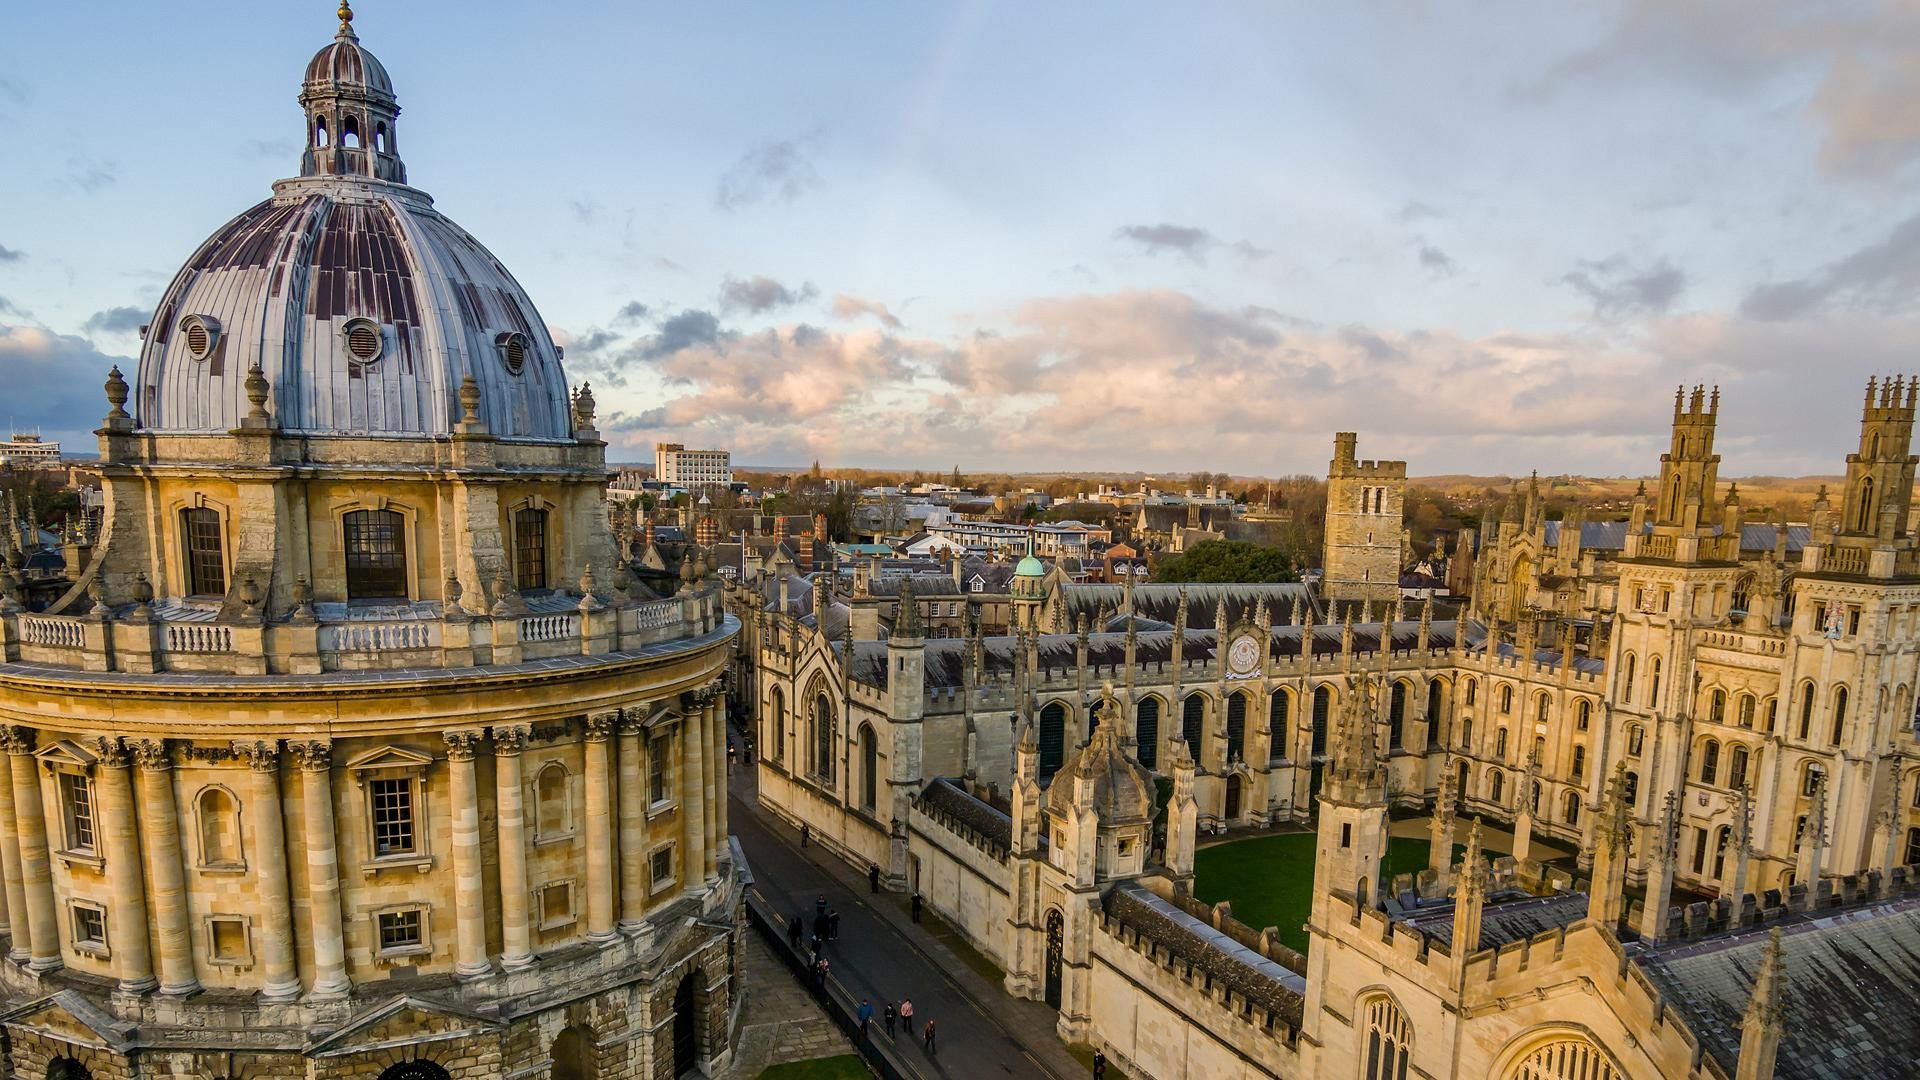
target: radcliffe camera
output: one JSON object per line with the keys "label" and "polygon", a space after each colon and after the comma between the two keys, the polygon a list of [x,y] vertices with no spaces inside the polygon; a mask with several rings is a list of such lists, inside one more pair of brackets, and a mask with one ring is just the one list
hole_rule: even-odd
{"label": "radcliffe camera", "polygon": [[1920,12],[1898,3],[1491,5],[535,5],[441,0],[157,5],[116,1],[8,10],[0,99],[0,375],[10,392],[0,448],[0,1078],[7,1080],[1826,1080],[1920,1075],[1920,527],[1914,430],[1920,403]]}

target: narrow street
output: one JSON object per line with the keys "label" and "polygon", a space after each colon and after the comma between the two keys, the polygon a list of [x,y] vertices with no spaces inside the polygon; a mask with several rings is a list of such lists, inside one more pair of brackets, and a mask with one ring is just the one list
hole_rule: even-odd
{"label": "narrow street", "polygon": [[[801,849],[797,833],[760,811],[753,767],[736,766],[730,779],[732,827],[752,868],[757,888],[787,916],[801,915],[810,935],[816,898],[823,896],[840,915],[840,936],[826,947],[832,973],[857,998],[865,996],[874,1004],[873,1038],[886,1039],[881,1018],[886,1002],[911,998],[916,1013],[912,1037],[902,1030],[893,1037],[906,1060],[923,1075],[969,1080],[980,1077],[1074,1077],[1088,1074],[1055,1034],[1056,1013],[1043,1004],[1011,998],[930,934],[911,924],[908,897],[892,893],[871,894],[865,876],[819,848]],[[937,1049],[931,1057],[923,1052],[919,1030],[929,1018],[936,1022]]]}

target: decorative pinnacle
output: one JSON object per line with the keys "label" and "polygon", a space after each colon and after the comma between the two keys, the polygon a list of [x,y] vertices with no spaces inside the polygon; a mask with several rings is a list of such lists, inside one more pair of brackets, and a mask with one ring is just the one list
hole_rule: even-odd
{"label": "decorative pinnacle", "polygon": [[342,0],[336,14],[340,21],[339,35],[352,38],[353,32],[351,25],[354,15],[350,5],[350,0]]}

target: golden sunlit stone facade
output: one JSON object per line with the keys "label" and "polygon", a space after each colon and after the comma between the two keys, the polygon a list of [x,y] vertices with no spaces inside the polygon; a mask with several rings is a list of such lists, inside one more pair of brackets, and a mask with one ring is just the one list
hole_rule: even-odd
{"label": "golden sunlit stone facade", "polygon": [[343,14],[339,35],[309,65],[300,99],[309,119],[303,171],[202,245],[162,298],[131,386],[114,370],[100,439],[106,522],[71,592],[42,614],[21,610],[16,579],[0,580],[0,714],[9,769],[0,782],[0,893],[11,962],[0,966],[10,1076],[666,1077],[726,1063],[741,894],[726,829],[722,670],[736,625],[690,559],[676,596],[645,595],[619,564],[603,508],[606,467],[590,390],[568,391],[557,350],[527,297],[493,258],[403,182],[391,85]]}

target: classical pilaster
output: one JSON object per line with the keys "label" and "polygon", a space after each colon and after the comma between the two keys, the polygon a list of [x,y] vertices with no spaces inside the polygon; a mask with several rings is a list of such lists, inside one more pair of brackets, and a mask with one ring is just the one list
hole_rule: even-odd
{"label": "classical pilaster", "polygon": [[718,807],[725,790],[724,766],[721,761],[723,744],[720,732],[722,717],[717,708],[718,695],[710,690],[705,695],[701,710],[703,729],[703,762],[704,798],[702,815],[704,859],[702,877],[709,882],[716,880],[719,844],[718,834]]}
{"label": "classical pilaster", "polygon": [[611,711],[588,716],[586,743],[585,813],[588,881],[587,887],[588,935],[590,940],[605,943],[615,939],[613,883],[614,872],[611,845],[611,780],[610,741],[618,722],[619,713]]}
{"label": "classical pilaster", "polygon": [[[4,782],[0,782],[0,878],[3,878],[9,915],[10,948],[8,956],[13,961],[24,964],[30,957],[30,916],[24,886],[13,783],[10,774]],[[10,748],[13,738],[10,731],[0,727],[0,747]]]}
{"label": "classical pilaster", "polygon": [[57,970],[63,963],[56,917],[45,816],[40,785],[33,755],[35,734],[30,728],[16,727],[11,730],[8,745],[14,790],[15,816],[29,934],[30,966],[39,971]]}
{"label": "classical pilaster", "polygon": [[728,843],[729,829],[729,776],[727,771],[729,759],[726,753],[726,722],[728,702],[726,692],[722,690],[716,693],[715,715],[717,719],[717,733],[715,742],[718,783],[717,799],[711,808],[715,823],[716,849],[724,851]]}
{"label": "classical pilaster", "polygon": [[170,995],[188,995],[200,990],[194,963],[178,809],[173,780],[171,754],[165,740],[139,740],[131,746],[139,767],[142,838],[152,890],[154,928],[159,947],[160,993]]}
{"label": "classical pilaster", "polygon": [[264,919],[256,938],[263,969],[262,999],[273,1001],[291,1000],[299,995],[301,987],[297,967],[285,825],[280,786],[280,754],[278,741],[259,741],[237,744],[235,749],[250,764],[255,879]]}
{"label": "classical pilaster", "polygon": [[682,869],[685,891],[694,892],[703,890],[706,861],[704,810],[706,789],[703,744],[705,739],[702,706],[693,703],[684,713],[679,741],[680,756],[681,800],[680,811],[683,835]]}
{"label": "classical pilaster", "polygon": [[486,914],[480,834],[480,809],[474,756],[483,734],[475,729],[444,732],[450,776],[450,799],[456,926],[456,975],[473,976],[489,974],[493,970],[486,953]]}
{"label": "classical pilaster", "polygon": [[503,952],[500,963],[508,970],[522,969],[533,964],[529,918],[530,883],[528,877],[522,755],[529,733],[528,726],[503,726],[492,728],[495,759]]}
{"label": "classical pilaster", "polygon": [[619,789],[618,807],[620,875],[620,929],[628,933],[639,933],[644,925],[648,895],[648,868],[646,864],[646,779],[642,764],[642,744],[645,734],[641,724],[646,710],[636,707],[623,712],[618,735]]}
{"label": "classical pilaster", "polygon": [[339,864],[331,788],[331,743],[324,740],[289,744],[302,772],[302,800],[308,867],[308,890],[314,972],[311,996],[318,998],[341,997],[351,989],[345,963],[340,894]]}
{"label": "classical pilaster", "polygon": [[119,738],[99,738],[93,747],[99,759],[98,784],[102,836],[106,870],[111,884],[112,905],[108,915],[114,967],[120,992],[139,995],[159,986],[152,967],[148,916],[128,750]]}

